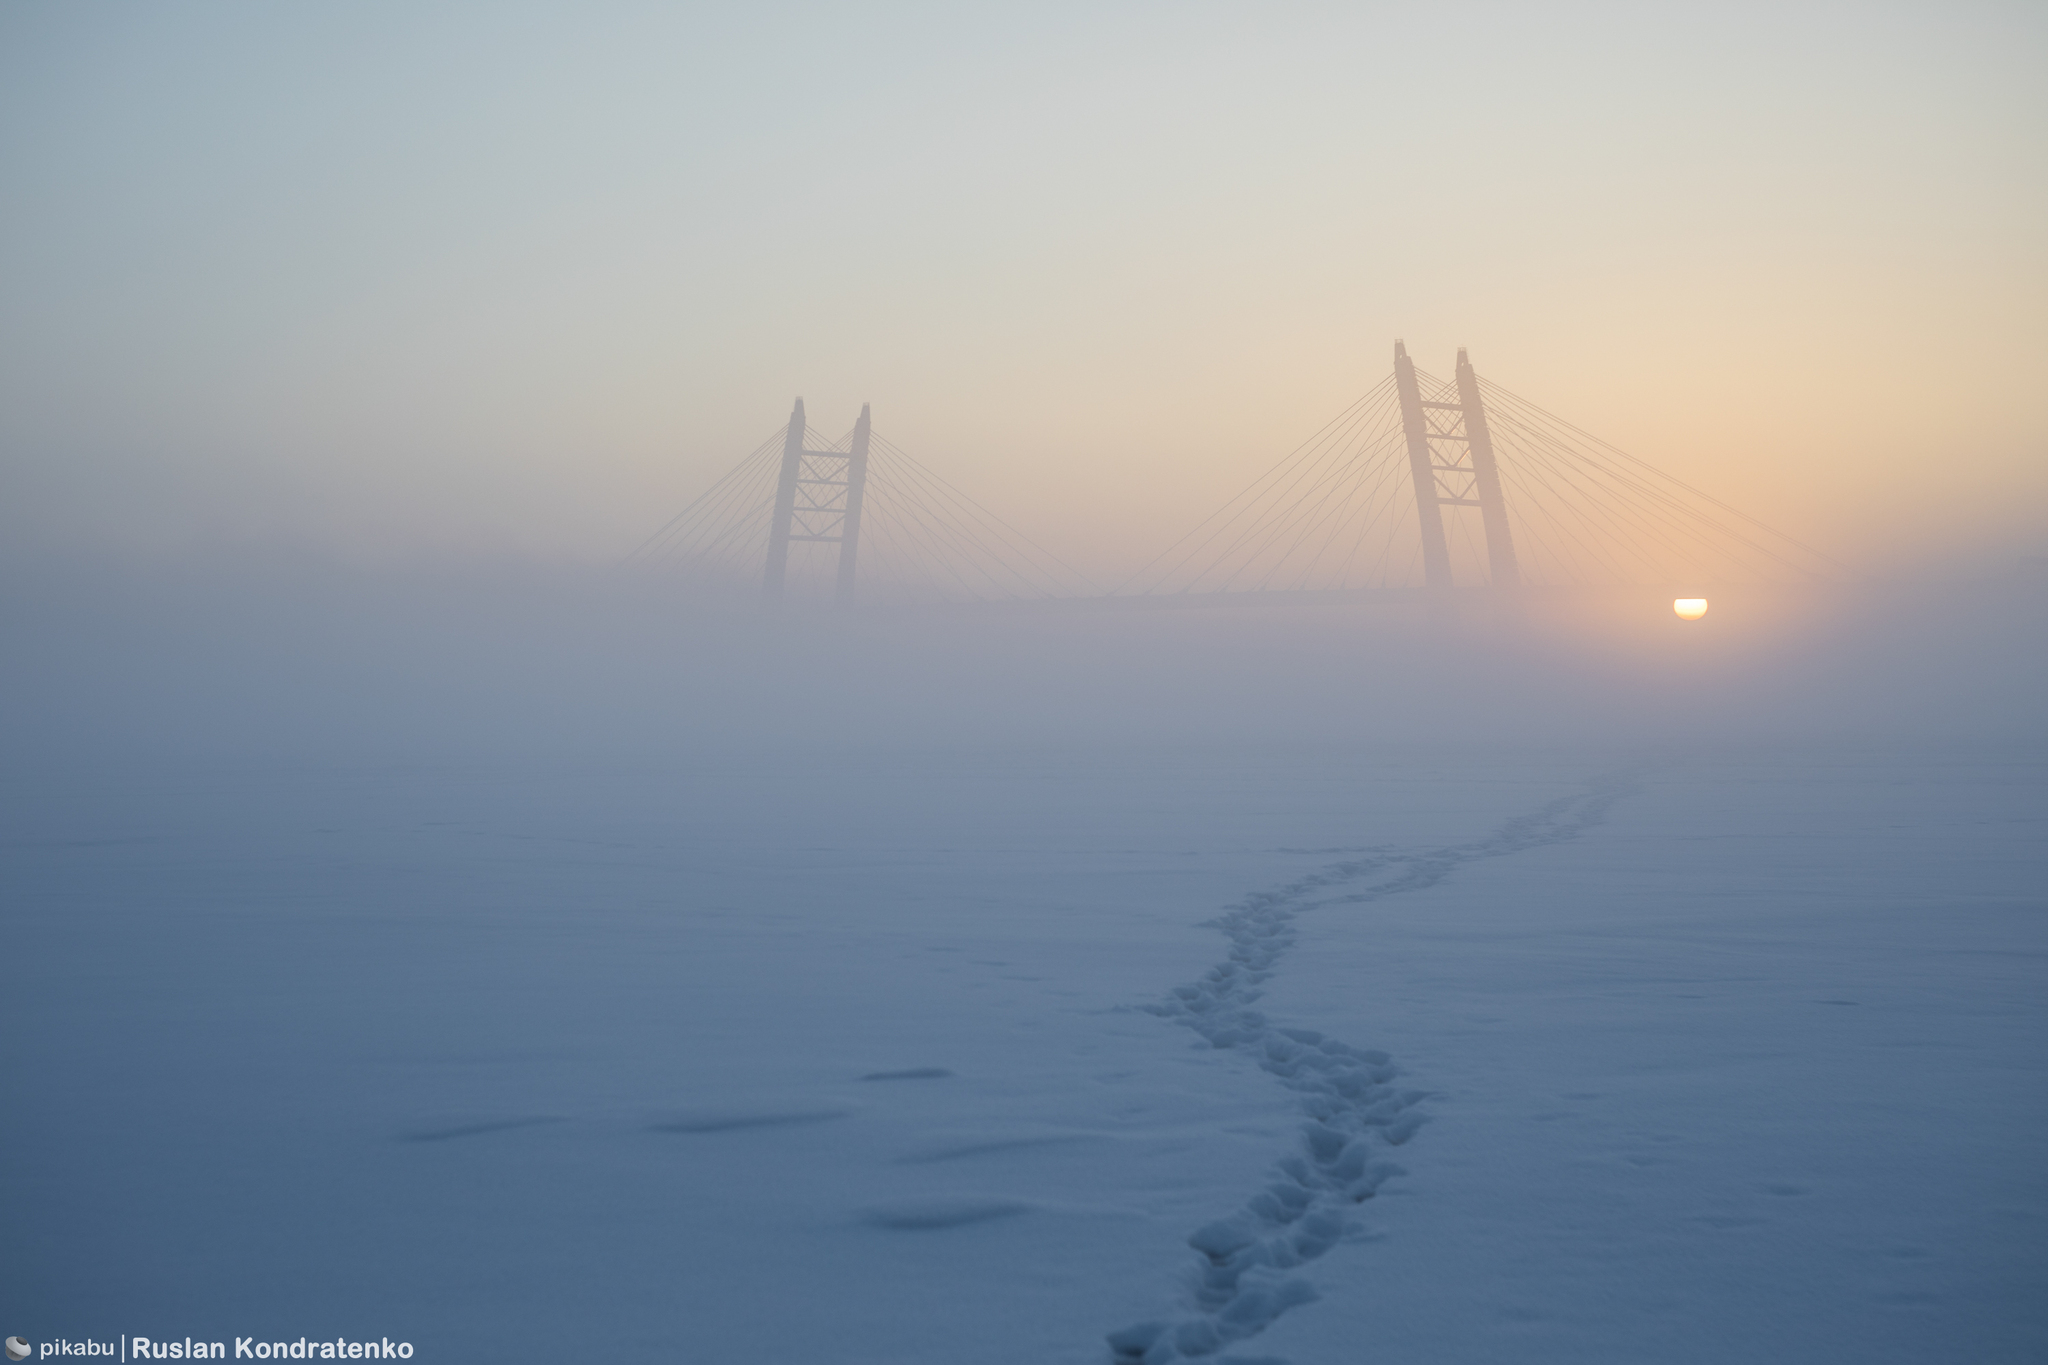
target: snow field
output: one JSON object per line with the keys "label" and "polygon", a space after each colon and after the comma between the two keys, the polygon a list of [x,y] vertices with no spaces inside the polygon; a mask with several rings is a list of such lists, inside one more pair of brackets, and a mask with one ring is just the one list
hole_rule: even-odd
{"label": "snow field", "polygon": [[5,1311],[30,1303],[50,1336],[97,1331],[402,1335],[444,1359],[525,1358],[538,1338],[600,1342],[607,1358],[804,1361],[1408,1360],[2030,1360],[2045,1339],[2026,1287],[2048,1201],[2027,1151],[2042,1117],[2040,767],[1975,757],[1699,756],[1614,779],[1614,756],[1375,754],[958,757],[755,776],[733,767],[661,775],[584,771],[77,774],[10,797],[9,938],[18,964],[0,1056],[24,1097],[11,1124]]}

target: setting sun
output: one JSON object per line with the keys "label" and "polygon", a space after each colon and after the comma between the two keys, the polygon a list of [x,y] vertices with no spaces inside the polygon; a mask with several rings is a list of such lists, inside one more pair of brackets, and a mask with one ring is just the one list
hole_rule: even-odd
{"label": "setting sun", "polygon": [[1703,598],[1681,598],[1674,600],[1673,610],[1680,618],[1690,621],[1699,619],[1705,615],[1708,609],[1708,601]]}

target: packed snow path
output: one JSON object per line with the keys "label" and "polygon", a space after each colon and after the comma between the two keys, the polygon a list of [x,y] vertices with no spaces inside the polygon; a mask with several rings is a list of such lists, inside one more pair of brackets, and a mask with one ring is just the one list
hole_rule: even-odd
{"label": "packed snow path", "polygon": [[1355,1048],[1314,1031],[1277,1026],[1253,1006],[1295,937],[1294,918],[1322,906],[1365,903],[1433,886],[1467,863],[1571,840],[1600,822],[1613,804],[1633,789],[1629,773],[1594,778],[1583,791],[1511,820],[1478,842],[1416,851],[1373,848],[1271,891],[1253,893],[1215,922],[1231,946],[1226,960],[1146,1009],[1191,1028],[1213,1048],[1239,1050],[1304,1098],[1300,1149],[1276,1162],[1275,1178],[1231,1216],[1203,1225],[1187,1239],[1198,1260],[1189,1278],[1191,1312],[1177,1320],[1149,1321],[1108,1334],[1116,1365],[1156,1365],[1191,1357],[1205,1357],[1263,1330],[1288,1309],[1315,1298],[1312,1287],[1289,1271],[1328,1252],[1356,1227],[1351,1211],[1403,1169],[1386,1158],[1385,1149],[1407,1143],[1426,1119],[1415,1109],[1428,1092],[1394,1086],[1399,1070],[1385,1052]]}

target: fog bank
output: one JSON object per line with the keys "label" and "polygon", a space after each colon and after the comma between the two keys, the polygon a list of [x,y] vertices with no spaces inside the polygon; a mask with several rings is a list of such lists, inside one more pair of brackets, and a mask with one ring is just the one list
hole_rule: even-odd
{"label": "fog bank", "polygon": [[1705,621],[1682,623],[1653,595],[1533,599],[1512,610],[1472,593],[1442,613],[1411,604],[1142,609],[1064,605],[777,613],[687,600],[668,581],[524,564],[457,564],[381,573],[279,557],[239,557],[171,570],[41,570],[10,577],[6,598],[6,750],[15,760],[265,758],[334,762],[511,757],[664,761],[688,755],[865,753],[895,747],[1439,744],[1632,746],[1834,739],[1896,743],[2042,737],[2048,680],[2048,584],[2019,578],[1921,588],[1869,585],[1798,596],[1717,596]]}

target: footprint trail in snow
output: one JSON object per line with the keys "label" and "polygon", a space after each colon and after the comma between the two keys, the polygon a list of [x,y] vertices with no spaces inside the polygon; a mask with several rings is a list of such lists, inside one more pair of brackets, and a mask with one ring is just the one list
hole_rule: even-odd
{"label": "footprint trail in snow", "polygon": [[1251,894],[1216,922],[1231,946],[1227,958],[1194,983],[1175,988],[1164,1001],[1143,1008],[1191,1028],[1214,1047],[1240,1049],[1301,1097],[1306,1116],[1299,1148],[1275,1164],[1274,1179],[1233,1214],[1197,1229],[1187,1240],[1198,1256],[1190,1278],[1190,1311],[1177,1319],[1146,1322],[1108,1334],[1115,1365],[1149,1365],[1210,1356],[1261,1331],[1290,1308],[1313,1300],[1313,1287],[1288,1272],[1330,1251],[1355,1225],[1354,1209],[1402,1169],[1386,1158],[1387,1149],[1407,1143],[1425,1120],[1415,1108],[1427,1093],[1395,1087],[1398,1070],[1385,1052],[1356,1048],[1313,1031],[1278,1027],[1252,1006],[1295,937],[1293,920],[1321,906],[1365,903],[1433,886],[1467,863],[1571,840],[1600,822],[1613,804],[1634,789],[1631,772],[1593,780],[1585,790],[1510,821],[1481,841],[1418,851],[1372,848],[1272,891]]}

